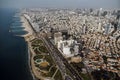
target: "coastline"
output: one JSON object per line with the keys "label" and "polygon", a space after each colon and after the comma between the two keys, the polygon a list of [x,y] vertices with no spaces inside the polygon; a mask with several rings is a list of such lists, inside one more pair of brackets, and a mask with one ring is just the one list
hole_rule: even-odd
{"label": "coastline", "polygon": [[24,17],[22,16],[20,16],[20,18],[23,23],[22,25],[24,25],[22,26],[26,28],[24,30],[28,32],[27,34],[20,36],[23,37],[27,45],[26,47],[27,47],[28,60],[28,64],[29,70],[31,74],[33,80],[38,80],[34,77],[36,76],[33,74],[31,62],[31,56],[32,58],[31,54],[32,56],[29,46],[29,42],[27,38],[25,37],[32,35],[31,29],[28,27],[28,23],[26,22]]}
{"label": "coastline", "polygon": [[[22,35],[20,34],[18,35],[18,36],[16,36],[18,32],[12,32],[10,31],[15,29],[10,27],[14,26],[15,28],[17,27],[21,27],[23,26],[18,24],[15,26],[16,25],[12,25],[12,23],[18,23],[21,21],[19,20],[15,20],[15,17],[12,17],[16,14],[16,10],[14,9],[10,9],[4,8],[6,9],[2,9],[0,15],[1,13],[0,17],[2,22],[0,25],[1,25],[0,30],[1,30],[0,32],[1,40],[0,38],[1,43],[0,41],[1,47],[0,52],[0,56],[1,62],[0,60],[1,68],[0,66],[1,75],[0,80],[33,80],[31,74],[29,70],[28,61],[28,55],[27,44],[24,39],[19,36],[20,35]],[[22,29],[21,28],[20,33],[21,33],[24,30]],[[20,16],[16,16],[19,18],[20,18]],[[19,22],[16,22],[17,21]]]}
{"label": "coastline", "polygon": [[27,47],[28,51],[27,49],[28,57],[28,64],[30,72],[32,76],[32,78],[33,80],[37,80],[34,75],[32,71],[31,61],[30,57],[31,59],[31,53],[28,45],[28,41],[27,43],[26,41]]}
{"label": "coastline", "polygon": [[23,29],[29,33],[21,36],[22,38],[23,36],[25,40],[28,48],[28,63],[29,67],[33,80],[44,80],[44,79],[36,70],[34,63],[33,58],[35,54],[33,50],[31,48],[31,42],[30,41],[34,39],[35,39],[35,35],[34,37],[32,32],[34,31],[31,29],[31,24],[30,26],[29,21],[28,23],[24,16],[21,16],[21,19],[23,23],[23,27],[24,25],[25,29]]}
{"label": "coastline", "polygon": [[22,24],[24,28],[23,30],[29,32],[27,34],[23,35],[20,36],[26,38],[26,37],[32,35],[32,30],[29,26],[28,22],[25,21],[27,21],[24,17],[23,15],[20,16],[21,22],[24,22]]}

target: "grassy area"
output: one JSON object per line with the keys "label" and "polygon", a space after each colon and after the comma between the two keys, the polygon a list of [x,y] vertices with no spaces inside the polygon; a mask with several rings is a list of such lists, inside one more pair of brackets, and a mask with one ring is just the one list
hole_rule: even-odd
{"label": "grassy area", "polygon": [[40,50],[39,52],[37,48],[33,51],[37,54],[41,54]]}
{"label": "grassy area", "polygon": [[43,55],[37,55],[36,56],[35,55],[33,59],[35,60],[38,59],[42,59],[43,57]]}
{"label": "grassy area", "polygon": [[[39,69],[40,69],[42,74],[41,75],[45,77],[52,77],[57,69],[55,64],[51,56],[47,54],[47,55],[43,53],[48,53],[48,50],[47,49],[43,44],[42,40],[36,39],[30,42],[32,42],[32,46],[31,44],[32,48],[36,54],[37,55],[33,58],[35,62],[36,59],[43,59],[50,64],[46,65],[45,63],[41,64],[43,62],[37,63],[39,64],[35,63],[35,66]],[[59,70],[58,71],[55,76],[55,80],[63,80],[62,77],[62,76]]]}
{"label": "grassy area", "polygon": [[46,61],[47,61],[51,64],[55,64],[50,55],[46,55],[45,57]]}
{"label": "grassy area", "polygon": [[43,41],[39,39],[34,39],[36,40],[32,41],[32,44],[38,44],[43,43]]}
{"label": "grassy area", "polygon": [[39,50],[44,53],[48,53],[48,51],[46,47],[44,46],[39,46]]}
{"label": "grassy area", "polygon": [[40,46],[37,44],[32,44],[31,46],[34,48]]}
{"label": "grassy area", "polygon": [[[44,77],[52,77],[55,72],[57,70],[56,66],[55,66],[54,61],[52,59],[50,55],[45,55],[43,56],[43,55],[37,55],[34,58],[35,61],[36,59],[43,59],[46,60],[49,64],[47,67],[42,67],[42,66],[40,66],[40,64],[35,64],[36,67],[39,68],[40,70],[47,71],[48,73],[42,73],[42,76],[44,76]],[[49,71],[51,71],[49,72]]]}
{"label": "grassy area", "polygon": [[[39,69],[44,70],[48,72],[48,73],[44,74],[43,72],[42,76],[47,77],[52,77],[57,69],[54,65],[52,68],[52,64],[51,66],[49,66],[45,68],[41,68]],[[50,73],[49,71],[50,67],[51,68]],[[55,80],[56,80],[56,79],[55,78]]]}
{"label": "grassy area", "polygon": [[58,69],[58,71],[55,76],[54,79],[57,80],[63,80],[62,77],[61,73]]}
{"label": "grassy area", "polygon": [[81,77],[85,80],[91,80],[91,78],[87,75],[89,74],[86,74],[80,73]]}
{"label": "grassy area", "polygon": [[34,45],[32,49],[33,49],[36,54],[47,53],[48,53],[48,51],[46,47],[45,46],[35,45]]}
{"label": "grassy area", "polygon": [[48,74],[45,76],[49,77],[52,77],[55,72],[57,69],[56,67],[52,67],[52,68]]}
{"label": "grassy area", "polygon": [[48,52],[47,48],[43,45],[43,41],[39,39],[34,39],[36,40],[33,40],[31,45],[32,47],[32,48],[36,54],[47,53],[48,53]]}

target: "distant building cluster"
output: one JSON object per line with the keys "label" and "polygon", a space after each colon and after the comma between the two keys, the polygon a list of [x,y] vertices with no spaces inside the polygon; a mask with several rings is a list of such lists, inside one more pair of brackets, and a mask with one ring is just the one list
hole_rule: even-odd
{"label": "distant building cluster", "polygon": [[[38,10],[34,9],[26,10],[26,14],[28,14],[31,18],[33,23],[37,22],[35,23],[39,24],[34,26],[36,26],[36,30],[39,31],[43,31],[50,32],[51,29],[54,29],[59,31],[63,30],[67,30],[69,34],[76,35],[74,36],[79,36],[81,34],[87,34],[91,33],[100,32],[105,34],[109,34],[113,29],[113,25],[111,25],[112,22],[116,20],[116,18],[117,10],[103,10],[102,8],[98,10],[89,9],[91,10],[83,9],[84,10],[80,9],[71,10],[67,9],[36,9]],[[117,21],[120,22],[120,20]],[[118,27],[119,29],[120,27],[120,26]]]}

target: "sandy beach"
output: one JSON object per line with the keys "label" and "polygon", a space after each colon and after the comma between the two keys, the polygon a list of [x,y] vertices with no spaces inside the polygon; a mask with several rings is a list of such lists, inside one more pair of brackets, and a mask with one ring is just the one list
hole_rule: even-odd
{"label": "sandy beach", "polygon": [[24,16],[19,17],[21,18],[21,22],[24,22],[22,24],[24,28],[24,30],[28,32],[27,34],[21,36],[24,37],[32,35],[32,31],[33,32],[31,28],[30,29],[30,25],[27,21]]}

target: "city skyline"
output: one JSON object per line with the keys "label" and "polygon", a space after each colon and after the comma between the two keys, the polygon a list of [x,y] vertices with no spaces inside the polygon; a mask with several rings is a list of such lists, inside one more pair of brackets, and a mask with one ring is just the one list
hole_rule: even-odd
{"label": "city skyline", "polygon": [[1,80],[120,80],[120,0],[0,0],[0,47],[1,45],[0,52],[0,64]]}

